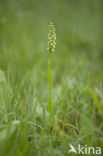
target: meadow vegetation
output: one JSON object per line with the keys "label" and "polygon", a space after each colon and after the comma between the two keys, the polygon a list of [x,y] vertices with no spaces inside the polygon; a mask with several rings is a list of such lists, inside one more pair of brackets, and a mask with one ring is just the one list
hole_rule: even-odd
{"label": "meadow vegetation", "polygon": [[[103,28],[102,17],[103,4],[102,0],[54,0],[50,1],[46,0],[9,0],[0,0],[0,156],[65,156],[74,155],[71,153],[68,154],[69,148],[69,144],[73,144],[76,148],[78,144],[92,146],[100,146],[103,150],[103,42]],[[55,23],[57,38],[55,51],[52,55],[52,87],[53,109],[51,117],[48,109],[48,98],[49,94],[48,83],[48,64],[49,52],[47,51],[48,33],[48,26],[50,19]]]}

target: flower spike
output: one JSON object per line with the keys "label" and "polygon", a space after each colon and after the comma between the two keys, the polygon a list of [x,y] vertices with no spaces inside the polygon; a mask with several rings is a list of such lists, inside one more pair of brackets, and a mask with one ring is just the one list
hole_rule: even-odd
{"label": "flower spike", "polygon": [[48,48],[47,48],[50,52],[54,52],[55,51],[56,43],[56,30],[53,22],[50,21],[49,25],[49,29],[48,42]]}

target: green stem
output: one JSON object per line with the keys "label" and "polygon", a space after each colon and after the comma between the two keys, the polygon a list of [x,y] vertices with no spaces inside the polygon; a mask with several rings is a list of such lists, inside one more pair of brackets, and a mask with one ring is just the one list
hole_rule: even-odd
{"label": "green stem", "polygon": [[49,57],[48,67],[49,65],[48,71],[48,75],[49,89],[49,93],[48,106],[49,111],[50,115],[52,114],[53,110],[52,96],[52,76],[51,67],[52,57],[52,53],[50,50]]}

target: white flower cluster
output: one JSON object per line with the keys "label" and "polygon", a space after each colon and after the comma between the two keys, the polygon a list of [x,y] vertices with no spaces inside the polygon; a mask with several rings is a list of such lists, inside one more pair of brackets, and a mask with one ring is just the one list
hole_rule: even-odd
{"label": "white flower cluster", "polygon": [[49,28],[48,42],[48,48],[46,48],[50,50],[48,51],[54,52],[56,45],[56,30],[53,22],[50,21]]}

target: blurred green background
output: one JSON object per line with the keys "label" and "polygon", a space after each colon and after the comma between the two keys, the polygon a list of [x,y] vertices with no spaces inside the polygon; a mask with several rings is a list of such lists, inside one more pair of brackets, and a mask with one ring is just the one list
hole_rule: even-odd
{"label": "blurred green background", "polygon": [[[76,59],[81,59],[85,54],[89,59],[94,61],[94,64],[97,64],[98,68],[102,59],[102,33],[103,35],[102,28],[103,24],[102,23],[102,16],[103,4],[102,0],[54,0],[50,1],[46,0],[38,0],[40,1],[32,0],[22,0],[18,1],[14,0],[1,0],[0,3],[0,65],[1,69],[5,70],[9,67],[13,69],[14,75],[19,75],[15,78],[18,78],[30,69],[32,69],[40,65],[40,68],[45,67],[41,70],[45,71],[47,59],[46,57],[47,53],[46,53],[48,30],[48,26],[49,20],[53,20],[56,26],[57,32],[57,46],[55,56],[57,65],[60,60],[59,65],[68,63],[68,69],[69,67],[69,62],[66,58],[72,54],[76,55]],[[17,74],[18,71],[21,74]]]}
{"label": "blurred green background", "polygon": [[[40,156],[46,156],[50,155],[57,156],[63,156],[68,155],[69,143],[73,143],[76,147],[78,143],[103,147],[103,112],[102,108],[103,104],[103,45],[103,0],[21,0],[0,0],[0,122],[0,156],[11,156],[15,154],[15,156],[29,156],[33,155]],[[47,50],[48,34],[48,26],[51,19],[54,23],[56,28],[57,40],[56,50],[53,56],[52,65],[53,87],[53,97],[54,111],[51,126],[49,123],[47,107],[48,103],[48,56],[49,54]],[[15,122],[18,126],[18,121],[22,122],[17,130],[15,127]]]}

